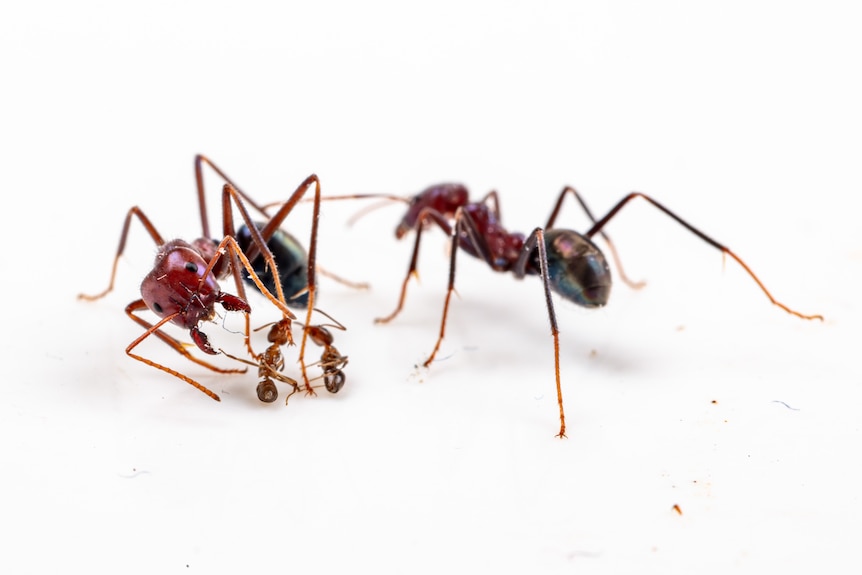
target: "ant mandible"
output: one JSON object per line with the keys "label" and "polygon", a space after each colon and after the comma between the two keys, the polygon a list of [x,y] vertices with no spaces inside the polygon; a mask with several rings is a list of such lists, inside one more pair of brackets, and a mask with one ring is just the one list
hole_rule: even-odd
{"label": "ant mandible", "polygon": [[[591,238],[599,233],[608,244],[613,258],[619,263],[614,246],[602,229],[632,199],[641,198],[660,210],[701,239],[739,263],[774,305],[793,315],[805,319],[824,319],[819,315],[805,315],[793,310],[775,299],[747,264],[727,247],[717,242],[682,219],[657,201],[638,191],[625,196],[603,217],[596,220],[578,192],[573,187],[564,187],[545,226],[536,228],[528,235],[509,232],[502,226],[497,194],[494,190],[478,201],[470,202],[467,187],[456,183],[444,183],[429,187],[411,199],[383,194],[364,194],[327,197],[322,199],[381,198],[407,202],[410,206],[396,229],[396,238],[400,239],[411,230],[417,232],[407,275],[403,281],[398,304],[390,315],[375,319],[376,323],[386,323],[395,318],[403,308],[409,279],[415,275],[422,232],[435,223],[451,238],[449,276],[439,333],[434,349],[424,363],[425,368],[432,363],[443,341],[451,296],[454,290],[456,259],[458,248],[483,261],[496,272],[512,272],[519,280],[527,275],[539,275],[542,281],[553,341],[556,385],[560,424],[557,437],[564,438],[566,429],[561,385],[559,331],[551,291],[585,308],[597,308],[607,304],[611,286],[610,268],[604,255]],[[592,227],[584,233],[553,227],[565,198],[569,193],[573,195],[592,222]],[[621,278],[634,287],[640,287],[625,277],[619,264]]]}
{"label": "ant mandible", "polygon": [[[195,169],[203,237],[189,243],[179,239],[166,242],[140,208],[134,205],[126,215],[108,286],[103,292],[93,295],[79,294],[79,298],[92,301],[105,296],[113,290],[119,260],[124,250],[132,218],[136,216],[159,248],[153,270],[144,278],[141,287],[142,298],[126,306],[127,315],[147,330],[126,348],[127,355],[181,379],[219,402],[218,395],[191,378],[175,370],[132,352],[144,339],[154,334],[187,359],[219,373],[240,373],[246,371],[218,367],[192,356],[179,341],[163,332],[161,327],[170,322],[188,329],[195,344],[208,355],[217,354],[198,324],[215,316],[214,304],[218,302],[228,311],[243,311],[246,315],[245,343],[252,357],[259,358],[250,345],[249,308],[240,272],[240,261],[246,272],[245,280],[255,285],[281,312],[286,326],[296,317],[287,307],[289,302],[299,307],[307,303],[309,320],[314,303],[316,242],[319,215],[320,183],[316,175],[309,176],[266,223],[252,222],[243,200],[265,215],[269,215],[243,192],[217,167],[203,155],[195,157]],[[300,244],[278,227],[313,184],[315,192],[310,248],[307,257]],[[223,238],[220,242],[211,239],[206,208],[202,171],[202,163],[210,165],[226,182],[222,191]],[[308,393],[314,393],[308,380],[303,357],[309,330],[303,330],[299,361]],[[238,296],[221,292],[217,281],[233,274]],[[153,325],[136,314],[146,307],[162,319]],[[244,222],[238,234],[234,228],[232,204],[238,209]],[[300,272],[293,264],[297,260],[306,264]],[[293,282],[297,277],[303,285],[297,288]],[[286,343],[293,343],[289,328]],[[280,267],[288,268],[290,273],[279,273]],[[285,290],[292,299],[286,299]]]}

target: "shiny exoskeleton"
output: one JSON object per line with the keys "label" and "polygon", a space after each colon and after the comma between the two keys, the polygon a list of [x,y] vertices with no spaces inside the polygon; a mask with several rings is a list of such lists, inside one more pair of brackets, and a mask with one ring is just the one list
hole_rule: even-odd
{"label": "shiny exoskeleton", "polygon": [[[342,356],[333,344],[334,338],[331,332],[324,326],[318,325],[309,327],[309,337],[318,345],[324,348],[320,360],[316,363],[322,367],[324,384],[325,388],[331,393],[338,393],[343,387],[346,381],[346,377],[343,371],[348,362],[347,356]],[[340,329],[345,329],[340,324],[336,326]]]}
{"label": "shiny exoskeleton", "polygon": [[[565,437],[565,422],[560,373],[559,331],[551,293],[555,293],[578,305],[589,308],[601,307],[607,303],[612,283],[608,261],[592,239],[598,233],[607,242],[623,280],[634,288],[643,285],[629,281],[622,271],[612,243],[602,229],[630,200],[640,197],[676,221],[698,237],[738,262],[772,302],[790,314],[806,319],[823,319],[818,315],[804,315],[775,300],[751,269],[731,250],[702,233],[653,199],[639,192],[630,193],[621,200],[601,219],[595,219],[583,199],[575,189],[567,186],[563,189],[545,226],[536,228],[528,235],[508,231],[502,226],[497,193],[492,191],[479,201],[471,202],[466,186],[455,183],[445,183],[432,186],[406,201],[410,205],[394,233],[399,239],[412,230],[417,233],[411,259],[396,308],[391,314],[375,321],[388,322],[400,312],[404,304],[408,282],[415,275],[422,232],[432,225],[439,226],[451,239],[449,278],[439,333],[435,346],[424,365],[429,366],[436,356],[444,336],[450,300],[454,287],[457,252],[461,250],[483,261],[495,271],[513,273],[518,279],[531,274],[540,276],[543,285],[554,348],[555,374],[560,423],[558,437]],[[553,227],[564,199],[571,192],[594,225],[585,233]],[[381,197],[405,201],[405,199],[378,193],[324,198],[341,199]]]}
{"label": "shiny exoskeleton", "polygon": [[[259,381],[256,392],[261,402],[273,403],[278,398],[278,391],[274,380],[290,385],[292,389],[285,402],[298,390],[298,382],[282,373],[285,363],[281,348],[291,342],[291,322],[283,320],[272,323],[267,336],[270,345],[254,362],[225,353],[230,358],[258,368]],[[348,363],[348,358],[341,355],[332,344],[334,340],[331,332],[323,325],[314,325],[307,328],[307,332],[314,343],[324,348],[321,359],[308,367],[319,365],[324,373],[320,376],[324,381],[324,387],[331,393],[338,393],[346,381],[343,369]],[[344,329],[340,323],[332,327]]]}
{"label": "shiny exoskeleton", "polygon": [[[283,230],[277,229],[267,241],[267,246],[272,254],[277,266],[277,275],[288,306],[298,309],[306,309],[308,305],[308,256],[303,246],[295,237]],[[258,255],[251,262],[255,272],[269,291],[275,293],[277,289],[274,276],[265,259]],[[248,226],[244,225],[237,230],[237,241],[244,251],[254,244],[251,232]],[[243,278],[248,283],[254,285],[248,273],[244,271]],[[254,222],[259,231],[265,227],[265,222]]]}
{"label": "shiny exoskeleton", "polygon": [[[314,303],[316,238],[319,213],[320,184],[316,175],[309,176],[271,217],[204,156],[195,157],[197,188],[203,236],[189,243],[179,239],[166,242],[137,205],[127,212],[108,288],[97,295],[80,294],[80,298],[93,300],[101,298],[113,289],[119,259],[124,251],[131,221],[136,216],[159,248],[153,269],[144,279],[141,286],[142,298],[127,305],[126,313],[147,330],[127,347],[126,352],[131,357],[180,378],[218,401],[218,395],[184,374],[131,352],[134,348],[150,335],[155,335],[189,360],[221,373],[235,373],[243,370],[221,368],[193,357],[182,343],[162,331],[162,326],[170,322],[189,330],[191,338],[200,349],[208,354],[216,354],[207,337],[198,327],[202,321],[211,320],[215,315],[214,303],[219,303],[228,311],[246,312],[245,340],[249,353],[257,360],[257,355],[251,347],[248,315],[250,311],[240,273],[279,309],[287,326],[295,317],[288,307],[282,281],[272,282],[273,273],[280,278],[279,265],[268,245],[274,246],[282,262],[287,265],[282,237],[279,226],[306,192],[314,186],[314,208],[310,248],[307,256],[299,246],[299,260],[304,263],[302,297],[308,306],[308,320]],[[202,164],[210,165],[226,182],[222,191],[223,239],[219,241],[211,239],[205,200],[202,171]],[[238,295],[225,294],[219,287],[218,280],[233,275]],[[303,356],[308,335],[304,330],[299,360],[307,390],[313,393],[307,376]],[[270,219],[255,226],[245,206],[245,201]],[[135,313],[147,308],[161,319],[153,325]],[[233,207],[239,211],[243,222],[242,233],[237,233],[233,221]],[[270,274],[267,286],[259,275],[250,260]],[[291,298],[299,291],[289,286]],[[286,343],[293,343],[288,329]]]}
{"label": "shiny exoskeleton", "polygon": [[[304,360],[310,320],[315,301],[317,268],[316,259],[317,237],[320,208],[320,182],[316,175],[309,176],[284,203],[279,203],[276,212],[270,216],[267,206],[260,205],[244,192],[217,166],[203,155],[195,157],[195,169],[204,235],[208,234],[209,229],[205,207],[202,167],[205,163],[236,191],[246,203],[268,218],[265,222],[252,222],[243,205],[237,205],[243,217],[243,224],[234,235],[231,211],[225,209],[223,215],[226,230],[236,237],[237,241],[253,267],[254,273],[247,269],[243,273],[244,279],[262,289],[273,292],[284,305],[307,310],[299,352],[299,361],[306,392],[311,395],[315,393],[308,377]],[[297,239],[280,228],[282,223],[314,183],[312,222],[308,253]],[[266,254],[260,249],[258,236],[267,244]],[[293,344],[291,329],[284,332],[288,343]],[[292,313],[281,320],[295,319]],[[261,279],[261,285],[256,284],[255,277]]]}
{"label": "shiny exoskeleton", "polygon": [[[132,352],[134,348],[151,335],[155,335],[189,360],[220,373],[235,373],[245,371],[218,367],[195,357],[187,351],[184,344],[162,331],[162,327],[168,322],[189,330],[192,339],[198,348],[209,355],[217,355],[205,333],[200,330],[199,324],[215,317],[215,304],[219,303],[228,311],[242,311],[247,315],[251,310],[246,300],[242,282],[238,272],[239,263],[230,266],[230,261],[242,263],[250,277],[268,298],[287,315],[292,315],[287,307],[266,290],[232,234],[226,235],[220,243],[203,238],[190,243],[179,239],[165,241],[145,214],[136,205],[127,212],[108,287],[97,295],[79,294],[80,299],[97,300],[113,290],[118,261],[124,250],[132,218],[136,216],[159,248],[152,269],[144,278],[141,285],[141,298],[126,306],[126,315],[147,330],[125,349],[128,356],[177,377],[198,389],[216,401],[220,401],[219,396],[193,379],[175,370]],[[232,272],[239,295],[231,295],[220,290],[218,279]],[[235,191],[228,184],[223,191],[225,205],[238,200]],[[266,258],[274,263],[261,236],[257,234],[253,240]],[[148,309],[161,319],[153,324],[136,314],[143,309]]]}

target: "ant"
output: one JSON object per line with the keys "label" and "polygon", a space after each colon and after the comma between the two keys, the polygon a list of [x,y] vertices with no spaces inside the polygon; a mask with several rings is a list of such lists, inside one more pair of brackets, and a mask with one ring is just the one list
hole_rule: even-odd
{"label": "ant", "polygon": [[[199,326],[200,322],[212,319],[215,315],[214,303],[219,303],[228,311],[242,311],[245,315],[245,344],[252,357],[258,358],[250,343],[249,315],[250,310],[242,280],[252,284],[281,311],[284,323],[287,327],[285,343],[294,343],[288,326],[296,317],[286,306],[308,307],[306,325],[310,319],[315,293],[316,241],[319,215],[320,185],[318,177],[313,174],[307,177],[266,223],[253,222],[246,208],[247,203],[269,218],[266,210],[258,205],[205,156],[196,155],[195,170],[203,237],[189,243],[179,239],[165,241],[142,210],[134,205],[126,215],[108,286],[105,290],[95,295],[79,294],[78,298],[92,301],[102,298],[113,290],[119,259],[123,253],[133,216],[139,220],[158,247],[154,267],[141,283],[141,298],[126,306],[126,315],[147,330],[126,348],[126,355],[181,379],[219,402],[219,396],[193,379],[175,370],[131,352],[137,345],[153,334],[189,360],[219,373],[241,373],[246,370],[221,368],[192,356],[181,342],[161,330],[169,322],[189,330],[193,342],[206,354],[217,355]],[[278,227],[313,184],[314,188],[314,208],[308,256],[298,242]],[[211,239],[204,192],[202,166],[204,162],[225,180],[222,195],[223,240]],[[304,355],[309,330],[304,328],[299,359],[307,393],[314,393],[307,376]],[[229,275],[233,275],[238,296],[222,292],[217,282]],[[146,308],[162,319],[153,324],[136,314]],[[239,232],[235,231],[232,206],[236,206],[244,223]],[[240,261],[245,271],[244,277],[240,276]]]}
{"label": "ant", "polygon": [[[334,338],[331,332],[323,325],[317,325],[308,327],[309,338],[318,345],[324,348],[319,361],[315,365],[320,365],[323,370],[324,387],[331,393],[338,393],[347,381],[343,369],[348,363],[348,356],[342,356],[333,344]],[[338,329],[345,330],[344,326],[336,321],[336,325],[329,325]]]}
{"label": "ant", "polygon": [[[623,207],[635,198],[641,198],[664,213],[701,239],[739,263],[774,305],[793,315],[805,319],[824,319],[819,315],[805,315],[791,309],[775,299],[747,264],[733,252],[691,225],[654,199],[640,192],[631,192],[623,198],[602,218],[596,219],[579,193],[570,186],[564,187],[545,226],[536,228],[527,236],[521,233],[507,231],[502,225],[497,191],[491,191],[479,201],[470,201],[467,187],[456,182],[433,185],[410,199],[381,193],[326,197],[322,199],[380,198],[408,203],[409,208],[394,232],[399,240],[410,231],[416,231],[416,236],[411,259],[396,308],[390,315],[376,319],[375,323],[387,323],[396,317],[403,308],[409,279],[417,274],[417,264],[422,232],[435,224],[451,238],[449,278],[438,337],[433,350],[423,365],[427,367],[432,363],[443,341],[451,296],[454,289],[457,248],[483,261],[496,272],[512,272],[518,280],[528,275],[539,275],[542,281],[553,341],[557,397],[559,409],[560,427],[557,437],[564,438],[566,429],[561,386],[559,332],[551,292],[586,308],[598,308],[607,304],[611,286],[610,268],[604,255],[591,238],[599,233],[607,243],[616,262],[620,264],[615,249],[603,228]],[[571,193],[592,222],[592,227],[585,233],[553,227],[565,198]],[[644,284],[630,281],[617,264],[622,279],[635,289]]]}
{"label": "ant", "polygon": [[[261,379],[256,389],[259,400],[266,403],[272,403],[278,398],[278,392],[273,378],[294,388],[286,399],[286,403],[292,395],[298,391],[298,383],[293,379],[283,374],[284,358],[280,348],[291,341],[291,321],[282,319],[276,322],[262,326],[255,331],[271,326],[267,338],[271,345],[257,359],[257,363],[237,357],[222,351],[229,358],[258,368],[258,374]],[[307,333],[314,343],[324,348],[320,361],[308,366],[321,365],[323,372],[324,387],[331,393],[338,393],[347,379],[342,370],[348,363],[348,356],[342,356],[333,345],[334,338],[325,325],[316,325],[307,327]],[[336,323],[329,326],[344,330],[344,326],[323,311],[317,310]]]}

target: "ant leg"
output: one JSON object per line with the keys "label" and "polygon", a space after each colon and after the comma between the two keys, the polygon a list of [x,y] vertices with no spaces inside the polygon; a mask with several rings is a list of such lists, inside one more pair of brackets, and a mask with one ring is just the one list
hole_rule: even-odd
{"label": "ant leg", "polygon": [[[231,369],[221,368],[198,358],[193,355],[186,349],[190,344],[185,344],[179,341],[157,328],[153,329],[155,326],[134,313],[146,309],[146,304],[140,299],[129,304],[125,310],[127,315],[134,321],[143,327],[149,332],[156,336],[169,346],[188,360],[218,373],[245,373],[247,369]],[[165,323],[164,318],[155,325],[160,326]],[[173,318],[175,314],[168,317]]]}
{"label": "ant leg", "polygon": [[[303,181],[288,199],[260,230],[255,226],[241,202],[237,200],[230,186],[226,185],[224,195],[230,194],[238,208],[254,240],[247,250],[245,256],[240,252],[241,257],[248,256],[246,261],[254,259],[260,253],[265,257],[274,277],[278,277],[275,262],[266,244],[305,193],[314,185],[314,205],[307,263],[308,290],[308,303],[305,326],[310,325],[316,290],[316,262],[317,240],[320,210],[320,182],[316,175],[312,174]],[[315,394],[308,378],[304,357],[308,336],[307,327],[304,327],[300,346],[299,361],[307,394],[311,395]],[[279,281],[275,282],[280,309],[287,310],[285,298]],[[232,218],[229,214],[229,208],[225,206],[225,220],[232,226]],[[259,289],[263,287],[258,278],[255,282]],[[285,317],[293,319],[294,315],[288,311]],[[269,293],[264,287],[265,295]]]}
{"label": "ant leg", "polygon": [[[597,221],[593,214],[580,194],[572,186],[565,186],[561,192],[553,210],[544,229],[552,229],[565,197],[570,191],[594,226]],[[645,286],[647,282],[641,281],[634,282],[626,275],[614,244],[605,232],[601,230],[600,234],[608,246],[616,267],[623,282],[633,289],[639,289]]]}
{"label": "ant leg", "polygon": [[207,238],[211,238],[206,208],[202,168],[204,163],[207,165],[227,183],[231,185],[246,202],[267,217],[269,215],[264,207],[258,205],[252,198],[242,191],[236,183],[229,177],[216,165],[212,161],[202,154],[195,155],[195,173],[197,192],[200,210],[203,237]]}
{"label": "ant leg", "polygon": [[413,250],[407,274],[403,281],[398,303],[394,311],[385,317],[378,317],[373,320],[376,324],[387,323],[394,319],[402,311],[406,296],[407,288],[409,281],[412,277],[418,278],[418,274],[416,270],[417,266],[418,256],[420,246],[421,236],[423,229],[420,225],[416,231],[416,236]]}
{"label": "ant leg", "polygon": [[[398,303],[396,309],[389,316],[375,318],[374,323],[387,323],[394,319],[402,310],[406,298],[407,286],[412,276],[418,278],[417,268],[419,250],[420,248],[421,236],[425,228],[424,224],[427,218],[437,223],[447,235],[452,235],[452,229],[442,214],[430,208],[423,208],[417,217],[416,238],[408,271],[403,281]],[[454,243],[453,251],[457,250],[457,237]]]}
{"label": "ant leg", "polygon": [[322,276],[329,278],[349,288],[359,290],[366,290],[370,289],[370,284],[366,282],[355,282],[346,279],[318,265],[317,268],[317,273]]}
{"label": "ant leg", "polygon": [[119,260],[124,251],[130,227],[132,216],[137,216],[139,220],[148,232],[156,244],[160,246],[164,244],[164,240],[144,213],[136,205],[130,209],[125,218],[117,251],[113,263],[112,270],[108,287],[100,293],[94,295],[82,294],[78,294],[78,299],[82,299],[92,301],[102,298],[113,290]]}
{"label": "ant leg", "polygon": [[[132,350],[145,339],[154,333],[160,336],[163,341],[167,341],[160,331],[161,327],[176,317],[179,312],[167,316],[155,324],[150,326],[143,334],[130,343],[126,350],[127,355],[148,365],[172,375],[182,380],[196,388],[216,401],[220,401],[219,396],[198,382],[179,372],[142,356],[132,353]],[[146,307],[141,299],[129,305],[126,309],[127,314],[139,323],[147,323],[133,314],[133,310]],[[217,371],[221,370],[203,362],[198,361],[184,350],[178,350],[190,359],[208,367],[212,367]]]}
{"label": "ant leg", "polygon": [[806,315],[792,309],[775,299],[760,280],[746,263],[727,247],[717,242],[679,217],[654,199],[640,192],[632,192],[619,201],[604,217],[594,224],[592,228],[584,234],[588,238],[599,232],[621,208],[634,198],[641,197],[680,224],[705,242],[731,257],[746,271],[772,303],[792,315],[805,319],[817,319],[823,321],[823,316],[818,314]]}
{"label": "ant leg", "polygon": [[[457,209],[454,217],[455,223],[452,229],[443,215],[436,211],[426,208],[420,212],[420,217],[417,221],[424,223],[424,218],[429,218],[450,234],[452,241],[450,256],[450,267],[449,280],[439,335],[434,350],[424,364],[425,368],[429,366],[438,351],[444,337],[449,304],[454,287],[456,263],[456,255],[459,247],[468,245],[474,253],[495,271],[507,271],[495,262],[486,238],[480,233],[473,218],[462,206]],[[496,197],[495,192],[491,192],[488,197]],[[421,224],[417,231],[422,229]]]}
{"label": "ant leg", "polygon": [[[455,213],[455,224],[449,233],[452,239],[452,244],[450,252],[450,265],[448,285],[438,338],[433,351],[423,365],[427,367],[432,363],[444,338],[449,306],[454,287],[456,264],[456,258],[463,231],[471,238],[471,244],[476,250],[479,256],[495,269],[487,244],[479,233],[472,218],[463,208],[459,207]],[[428,215],[437,214],[435,220],[445,231],[449,226],[444,217],[435,211]],[[419,223],[424,221],[420,216]],[[422,230],[421,225],[416,231]]]}
{"label": "ant leg", "polygon": [[513,269],[518,278],[524,277],[533,249],[538,249],[540,276],[542,281],[553,341],[554,353],[556,387],[560,419],[560,430],[556,437],[565,438],[565,419],[561,386],[559,332],[551,292],[548,265],[547,252],[544,235],[544,229],[536,228],[526,239],[520,255]]}
{"label": "ant leg", "polygon": [[[272,273],[274,278],[279,278],[276,263],[265,241],[252,221],[241,198],[235,188],[230,183],[226,183],[223,188],[222,196],[223,228],[224,237],[236,238],[236,232],[233,220],[233,212],[231,206],[231,200],[236,205],[247,227],[252,238],[252,243],[257,245],[257,247]],[[240,265],[235,252],[231,250],[229,254],[229,268],[233,276],[238,296],[247,301],[244,283],[239,272]],[[257,361],[260,357],[251,346],[251,334],[250,318],[246,314],[245,321],[245,344],[250,355]],[[286,304],[280,281],[276,281],[275,283],[278,300]],[[259,278],[256,273],[251,272],[253,279],[256,283]],[[295,318],[292,313],[284,318],[288,320]]]}
{"label": "ant leg", "polygon": [[262,282],[255,272],[249,260],[240,248],[234,237],[230,236],[226,236],[219,244],[216,249],[216,254],[210,261],[202,276],[204,278],[212,272],[212,268],[216,265],[219,259],[226,253],[231,253],[236,255],[239,259],[242,266],[246,268],[252,280],[264,296],[272,302],[282,313],[286,317],[292,319],[295,317],[289,309],[270,292]]}

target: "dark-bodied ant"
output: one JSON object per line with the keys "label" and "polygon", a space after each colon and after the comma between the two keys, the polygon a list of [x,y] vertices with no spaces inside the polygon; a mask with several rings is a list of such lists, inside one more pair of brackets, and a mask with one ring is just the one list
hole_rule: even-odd
{"label": "dark-bodied ant", "polygon": [[[459,248],[489,265],[493,271],[510,272],[520,279],[527,275],[539,275],[542,281],[553,341],[556,385],[560,423],[558,437],[565,437],[565,420],[560,372],[559,332],[551,292],[555,292],[564,298],[586,308],[597,308],[607,304],[611,286],[610,268],[604,255],[590,238],[599,233],[610,247],[612,256],[618,261],[614,247],[602,229],[628,202],[639,197],[654,206],[701,239],[739,263],[773,304],[791,314],[804,319],[824,319],[819,315],[807,315],[794,311],[774,298],[745,262],[729,249],[698,230],[652,198],[639,192],[629,193],[597,221],[576,189],[567,186],[561,192],[545,226],[536,228],[528,235],[509,232],[502,226],[497,194],[494,190],[478,201],[470,202],[467,188],[461,184],[445,183],[430,187],[410,199],[384,194],[364,194],[324,197],[323,200],[369,198],[381,198],[406,202],[409,206],[406,214],[398,225],[395,234],[399,239],[412,230],[416,235],[411,259],[396,308],[390,315],[376,319],[376,323],[386,323],[395,318],[403,308],[409,279],[416,274],[419,249],[422,232],[433,225],[440,227],[451,239],[449,278],[438,337],[433,350],[423,365],[427,368],[434,359],[443,341],[451,296],[454,289],[457,252]],[[584,233],[553,227],[565,198],[568,193],[573,195],[592,222],[592,227]],[[618,266],[622,279],[634,287],[641,285],[629,281]]]}
{"label": "dark-bodied ant", "polygon": [[[214,304],[219,303],[228,311],[245,312],[245,342],[251,357],[259,358],[250,345],[249,310],[242,279],[252,284],[282,312],[282,320],[288,328],[285,343],[293,343],[289,327],[295,316],[286,306],[307,307],[306,326],[309,322],[314,302],[316,244],[320,197],[320,180],[313,174],[304,180],[272,217],[243,192],[217,167],[204,156],[195,157],[195,170],[203,237],[190,243],[177,239],[166,242],[140,208],[135,205],[126,215],[108,286],[103,292],[94,295],[80,294],[80,299],[95,300],[103,297],[113,290],[119,260],[123,253],[133,216],[139,220],[158,247],[154,268],[141,283],[141,298],[126,306],[126,315],[147,330],[126,348],[127,355],[181,379],[219,402],[218,395],[191,378],[175,370],[131,352],[137,345],[153,334],[189,360],[219,373],[240,373],[246,370],[220,368],[190,354],[183,343],[162,331],[164,324],[173,323],[189,330],[192,339],[199,349],[210,355],[217,354],[199,327],[200,322],[212,319],[215,315]],[[314,188],[314,207],[309,251],[307,256],[299,243],[278,227],[313,184]],[[202,163],[207,164],[226,181],[222,193],[223,240],[211,239],[206,207],[202,171]],[[307,393],[314,393],[307,376],[304,355],[309,330],[304,328],[299,358]],[[221,292],[217,281],[233,274],[238,296]],[[244,204],[250,205],[269,218],[265,223],[253,222]],[[162,319],[153,324],[136,314],[146,308]],[[238,209],[244,223],[239,232],[235,231],[232,205]],[[244,278],[240,276],[240,262],[245,271]]]}
{"label": "dark-bodied ant", "polygon": [[[291,341],[291,321],[280,320],[263,326],[255,331],[271,326],[267,336],[270,346],[258,357],[256,362],[237,357],[222,351],[227,357],[258,368],[258,374],[261,379],[257,387],[257,395],[261,402],[270,403],[277,399],[278,393],[274,380],[290,385],[293,389],[286,398],[286,403],[292,395],[298,391],[298,382],[282,373],[285,364],[281,349]],[[319,364],[324,372],[319,377],[324,380],[324,387],[332,394],[338,393],[347,379],[342,370],[348,363],[348,356],[342,356],[333,345],[334,338],[325,325],[308,326],[306,330],[310,339],[324,349],[319,361],[308,365],[309,368]],[[318,311],[336,323],[328,325],[344,331],[345,327],[323,312]]]}

